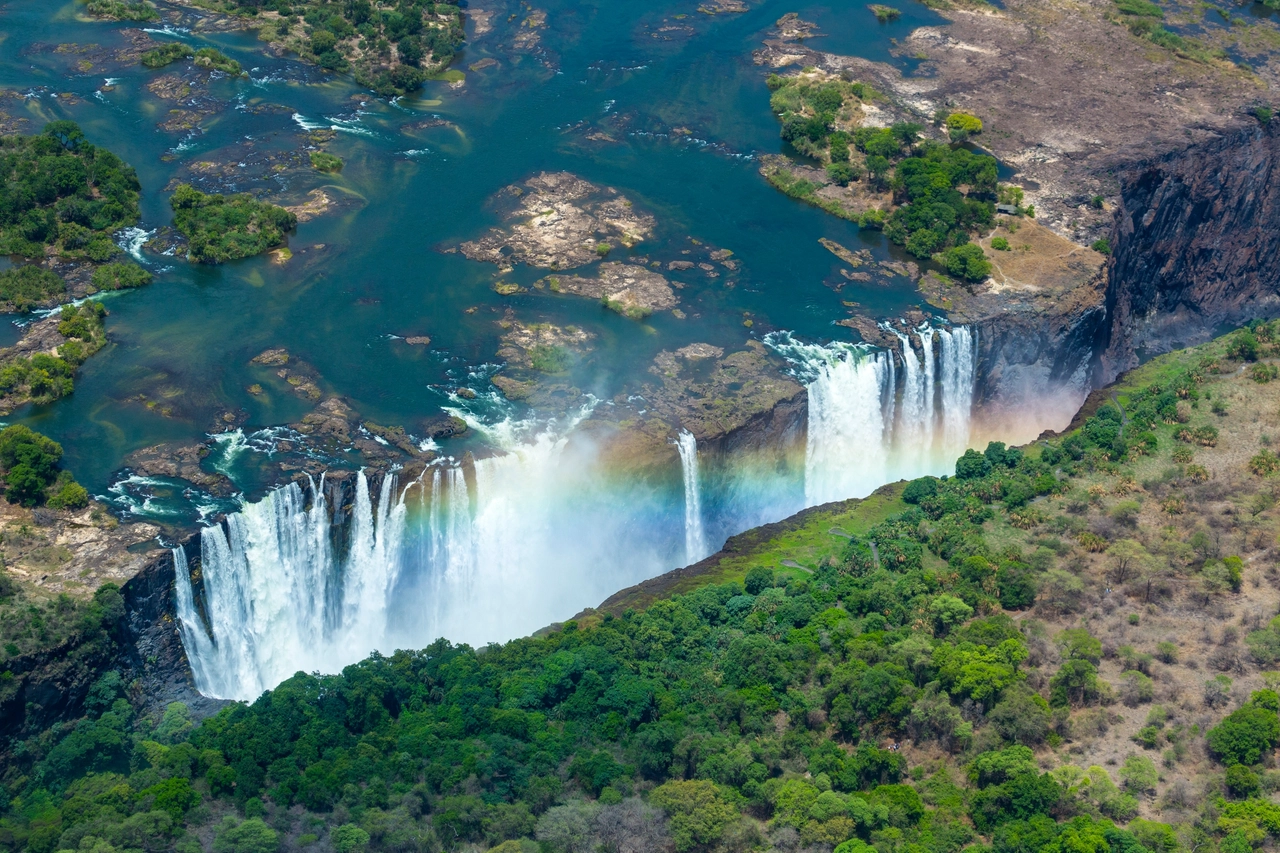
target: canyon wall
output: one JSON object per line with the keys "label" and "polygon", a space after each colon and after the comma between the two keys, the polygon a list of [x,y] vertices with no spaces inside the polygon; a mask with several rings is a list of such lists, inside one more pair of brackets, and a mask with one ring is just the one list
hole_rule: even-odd
{"label": "canyon wall", "polygon": [[1145,357],[1205,341],[1228,326],[1280,314],[1280,181],[1276,180],[1280,153],[1280,121],[1264,126],[1249,118],[1246,124],[1211,141],[1119,170],[1121,202],[1115,215],[1106,302],[1108,326],[1095,383],[1104,385]]}

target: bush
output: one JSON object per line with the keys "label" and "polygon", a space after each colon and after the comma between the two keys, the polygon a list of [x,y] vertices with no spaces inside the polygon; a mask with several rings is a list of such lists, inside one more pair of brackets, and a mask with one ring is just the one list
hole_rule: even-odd
{"label": "bush", "polygon": [[213,849],[215,853],[277,853],[279,846],[279,837],[277,832],[269,827],[259,818],[251,818],[239,823],[232,816],[223,820],[214,838]]}
{"label": "bush", "polygon": [[330,839],[337,853],[356,853],[365,850],[370,840],[370,834],[354,824],[343,824],[331,830]]}
{"label": "bush", "polygon": [[343,161],[338,157],[332,154],[321,151],[312,151],[309,156],[312,167],[321,172],[328,173],[336,173],[341,171],[344,165]]}
{"label": "bush", "polygon": [[252,256],[282,244],[286,233],[297,225],[296,216],[283,208],[259,201],[247,194],[227,196],[203,193],[186,184],[179,184],[169,200],[175,214],[174,227],[187,238],[189,255],[192,260],[213,264]]}
{"label": "bush", "polygon": [[56,467],[62,456],[62,447],[54,441],[31,430],[26,426],[15,424],[4,429],[0,434],[0,466],[4,472],[6,487],[5,497],[11,503],[34,506],[43,501],[45,490],[57,475]]}
{"label": "bush", "polygon": [[937,494],[939,481],[936,477],[926,476],[909,482],[902,492],[902,501],[914,505]]}
{"label": "bush", "polygon": [[140,287],[150,284],[152,280],[152,274],[135,263],[111,263],[96,268],[93,272],[91,282],[94,288],[100,291],[112,291]]}
{"label": "bush", "polygon": [[697,848],[708,847],[719,841],[731,823],[739,818],[738,811],[724,799],[713,783],[701,780],[688,781],[671,781],[653,790],[650,795],[650,802],[667,812],[670,818],[670,830],[677,850],[681,853]]}
{"label": "bush", "polygon": [[1229,715],[1208,732],[1206,739],[1211,754],[1225,765],[1238,764],[1255,765],[1280,742],[1280,719],[1275,711],[1258,703],[1259,691],[1249,703]]}
{"label": "bush", "polygon": [[846,186],[852,181],[856,179],[857,175],[853,166],[846,162],[834,162],[826,166],[826,172],[829,178],[835,183],[841,186]]}
{"label": "bush", "polygon": [[64,282],[57,274],[35,265],[28,264],[16,267],[0,272],[0,303],[6,303],[10,306],[7,310],[18,313],[29,313],[33,308],[55,304],[65,296],[66,286]]}
{"label": "bush", "polygon": [[1153,761],[1145,756],[1132,754],[1125,759],[1120,771],[1121,778],[1126,788],[1136,793],[1154,792],[1159,779],[1159,775]]}
{"label": "bush", "polygon": [[985,455],[973,449],[969,449],[957,460],[955,472],[957,479],[963,480],[980,479],[990,473],[992,469],[991,463]]}
{"label": "bush", "polygon": [[995,237],[991,239],[991,246],[994,250],[1001,251],[1010,251],[1010,245],[1007,239],[1003,237]]}
{"label": "bush", "polygon": [[968,113],[960,112],[954,112],[947,116],[945,123],[952,141],[963,141],[974,135],[981,133],[983,129],[983,123],[979,118]]}
{"label": "bush", "polygon": [[981,281],[988,277],[992,269],[991,263],[987,261],[980,246],[971,242],[948,249],[943,258],[943,264],[952,275],[974,282]]}
{"label": "bush", "polygon": [[750,595],[758,595],[774,585],[774,574],[771,569],[761,566],[755,566],[748,571],[744,582],[745,591]]}
{"label": "bush", "polygon": [[1111,252],[1111,246],[1108,238],[1103,237],[1096,240],[1091,244],[1091,247],[1094,251],[1104,255],[1109,255]]}

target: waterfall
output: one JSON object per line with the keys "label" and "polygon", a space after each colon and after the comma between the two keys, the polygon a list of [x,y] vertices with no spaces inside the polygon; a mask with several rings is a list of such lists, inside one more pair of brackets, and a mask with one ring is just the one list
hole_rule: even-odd
{"label": "waterfall", "polygon": [[[918,359],[907,334],[888,327],[901,343],[902,369],[897,369],[893,354],[863,346],[835,343],[825,346],[799,343],[786,333],[770,334],[764,340],[792,364],[797,377],[807,386],[809,404],[805,471],[805,499],[808,506],[866,495],[884,483],[923,475],[948,473],[968,444],[974,380],[974,338],[967,326],[936,330],[926,325],[916,330],[922,353]],[[935,335],[940,343],[941,356],[934,356]]]}
{"label": "waterfall", "polygon": [[974,378],[974,344],[969,328],[962,326],[939,331],[942,353],[941,395],[944,443],[943,451],[953,459],[962,454],[968,445]]}
{"label": "waterfall", "polygon": [[685,562],[691,565],[707,556],[707,547],[703,528],[696,439],[694,435],[686,430],[680,433],[675,443],[680,457],[683,478],[685,509]]}
{"label": "waterfall", "polygon": [[[764,340],[787,359],[809,393],[803,481],[775,465],[751,467],[750,457],[699,459],[695,436],[683,431],[675,441],[682,468],[683,513],[669,488],[640,478],[617,478],[597,458],[590,432],[574,433],[580,418],[541,427],[532,422],[470,423],[493,447],[492,455],[438,458],[411,482],[389,473],[373,484],[362,470],[341,488],[325,478],[289,483],[200,532],[200,584],[195,584],[182,550],[174,550],[177,623],[199,691],[213,697],[250,700],[299,671],[335,672],[375,651],[425,647],[437,638],[482,645],[528,634],[663,570],[707,556],[708,542],[812,505],[866,495],[888,481],[949,472],[968,439],[973,390],[974,338],[968,328],[921,329],[897,333],[902,356],[863,345],[801,343],[780,332]],[[920,356],[908,344],[918,335]]]}
{"label": "waterfall", "polygon": [[199,690],[208,696],[250,700],[298,671],[336,672],[376,651],[424,647],[439,637],[477,645],[522,636],[598,603],[614,592],[678,564],[687,556],[675,537],[667,496],[602,477],[592,458],[577,458],[567,447],[568,430],[548,430],[534,437],[512,438],[508,452],[477,459],[439,460],[406,485],[390,473],[372,487],[362,471],[344,493],[343,506],[330,506],[334,489],[321,482],[292,483],[229,515],[224,524],[205,528],[201,535],[202,590],[196,595],[189,575],[178,566],[175,599],[179,628]]}
{"label": "waterfall", "polygon": [[363,470],[357,476],[349,553],[338,556],[330,540],[330,518],[322,484],[309,483],[306,493],[295,481],[228,516],[225,526],[208,526],[201,531],[201,560],[207,627],[196,611],[189,575],[177,565],[176,597],[180,628],[199,691],[220,698],[252,699],[298,670],[328,670],[367,656],[385,631],[390,596],[399,568],[399,539],[403,526],[403,492],[397,500],[393,492],[394,476],[384,477],[375,516]]}
{"label": "waterfall", "polygon": [[885,353],[871,354],[847,350],[831,350],[825,362],[818,365],[818,375],[808,386],[809,409],[805,464],[805,499],[810,506],[850,497],[864,496],[886,481],[888,461],[887,432],[892,420],[887,420],[882,396],[889,379],[889,356]]}

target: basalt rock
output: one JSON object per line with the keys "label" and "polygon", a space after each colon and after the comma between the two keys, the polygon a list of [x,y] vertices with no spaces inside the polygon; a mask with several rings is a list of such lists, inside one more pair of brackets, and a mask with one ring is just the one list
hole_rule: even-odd
{"label": "basalt rock", "polygon": [[1224,326],[1280,314],[1280,123],[1273,121],[1265,127],[1251,120],[1248,125],[1191,149],[1146,161],[1120,174],[1121,198],[1115,218],[1106,305],[1110,323],[1098,381],[1105,384],[1146,356],[1204,342]]}

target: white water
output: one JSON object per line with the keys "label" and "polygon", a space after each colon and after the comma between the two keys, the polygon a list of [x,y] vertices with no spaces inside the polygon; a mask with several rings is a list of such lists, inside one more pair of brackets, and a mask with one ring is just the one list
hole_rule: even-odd
{"label": "white water", "polygon": [[323,482],[307,488],[292,483],[229,516],[225,526],[206,527],[199,542],[209,631],[197,614],[195,597],[180,570],[176,599],[183,639],[201,693],[224,698],[251,699],[299,670],[334,672],[377,651],[424,647],[439,637],[478,645],[524,635],[599,602],[618,589],[670,567],[684,556],[646,512],[655,502],[651,495],[613,491],[589,475],[592,468],[566,450],[569,429],[547,429],[535,436],[508,421],[489,429],[490,439],[513,442],[510,453],[434,466],[413,482],[398,484],[394,475],[384,476],[379,495],[371,494],[363,473],[358,477],[346,527],[348,551],[340,554],[331,540],[333,508],[324,497]]}
{"label": "white water", "polygon": [[682,431],[676,441],[681,464],[685,507],[685,564],[692,564],[709,555],[703,527],[696,438],[689,431]]}
{"label": "white water", "polygon": [[[453,410],[503,452],[483,459],[442,460],[410,483],[388,474],[374,496],[362,472],[357,478],[348,518],[337,526],[321,484],[284,486],[201,533],[203,619],[180,553],[176,597],[180,629],[198,687],[205,695],[249,700],[300,670],[334,672],[377,651],[424,647],[439,637],[477,645],[522,636],[603,600],[613,592],[677,565],[695,562],[710,551],[708,530],[719,538],[810,505],[866,495],[887,481],[949,472],[968,441],[974,377],[974,338],[968,329],[915,329],[919,355],[904,331],[901,367],[893,354],[850,344],[812,345],[778,334],[765,340],[788,360],[808,389],[809,411],[802,500],[797,478],[775,472],[725,491],[723,471],[700,472],[696,439],[686,430],[675,441],[681,465],[684,513],[673,507],[672,495],[642,484],[609,480],[576,427],[589,408],[564,424],[538,425],[506,418],[491,426],[464,408]],[[221,439],[227,468],[253,436],[231,433]],[[345,549],[335,548],[333,533],[345,532]]]}
{"label": "white water", "polygon": [[[936,330],[924,326],[916,332],[922,353],[917,357],[908,334],[889,328],[902,345],[902,370],[898,372],[893,354],[863,346],[835,343],[825,346],[801,343],[784,334],[770,335],[765,341],[793,364],[798,377],[807,385],[809,406],[805,458],[805,503],[811,506],[852,497],[864,497],[885,483],[930,474],[948,473],[969,442],[975,364],[973,335],[967,327]],[[942,352],[935,359],[935,337]]]}

